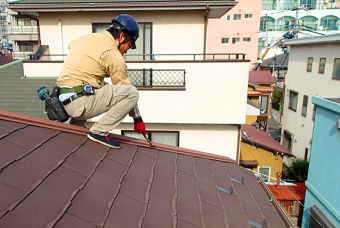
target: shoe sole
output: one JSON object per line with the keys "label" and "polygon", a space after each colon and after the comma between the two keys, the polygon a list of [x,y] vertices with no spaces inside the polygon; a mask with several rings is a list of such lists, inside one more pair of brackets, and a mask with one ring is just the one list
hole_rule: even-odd
{"label": "shoe sole", "polygon": [[117,147],[113,146],[109,144],[107,144],[101,141],[96,139],[89,135],[87,135],[88,138],[93,141],[96,142],[100,143],[104,145],[112,148],[117,149],[121,148],[121,146]]}

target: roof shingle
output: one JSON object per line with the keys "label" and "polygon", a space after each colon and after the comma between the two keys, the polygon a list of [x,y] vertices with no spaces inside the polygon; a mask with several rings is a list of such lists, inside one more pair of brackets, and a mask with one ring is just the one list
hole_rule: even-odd
{"label": "roof shingle", "polygon": [[[289,227],[290,221],[269,199],[263,188],[263,182],[259,182],[251,172],[236,164],[233,160],[219,156],[158,144],[151,148],[146,141],[113,135],[122,145],[122,149],[116,150],[88,140],[86,136],[88,129],[22,115],[0,111],[0,145],[5,145],[0,151],[1,164],[0,181],[0,227],[4,228],[57,227],[105,227],[251,227],[250,221],[260,224],[265,218],[269,227]],[[229,190],[232,186],[233,192],[228,194],[220,189]],[[237,182],[243,178],[243,183]]]}

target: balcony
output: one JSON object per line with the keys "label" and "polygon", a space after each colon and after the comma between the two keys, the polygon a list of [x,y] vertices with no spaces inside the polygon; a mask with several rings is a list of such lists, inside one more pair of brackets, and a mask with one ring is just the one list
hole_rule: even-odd
{"label": "balcony", "polygon": [[37,30],[37,26],[10,26],[9,30],[9,34],[19,35],[26,34],[38,34]]}
{"label": "balcony", "polygon": [[340,7],[340,2],[326,3],[325,4],[320,2],[321,3],[309,3],[305,4],[293,3],[262,3],[262,10],[292,10],[297,8],[300,6],[304,6],[310,9],[339,9]]}

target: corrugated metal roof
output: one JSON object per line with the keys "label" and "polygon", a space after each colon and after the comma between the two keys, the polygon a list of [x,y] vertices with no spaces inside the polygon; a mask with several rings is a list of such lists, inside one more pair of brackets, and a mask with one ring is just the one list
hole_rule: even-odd
{"label": "corrugated metal roof", "polygon": [[[250,221],[260,224],[265,219],[269,227],[289,227],[291,223],[275,201],[270,201],[268,190],[262,180],[259,182],[251,172],[238,165],[232,160],[226,157],[159,144],[154,148],[149,147],[147,142],[123,136],[113,135],[122,145],[122,150],[111,149],[86,138],[89,129],[0,110],[0,228],[59,227],[182,227],[251,227]],[[232,186],[233,190],[230,195],[220,189],[230,190]],[[233,181],[244,179],[243,183]]]}
{"label": "corrugated metal roof", "polygon": [[267,185],[270,190],[273,194],[276,199],[279,200],[291,200],[295,201],[296,199],[301,201],[302,200],[306,199],[305,198],[306,187],[304,183],[295,183],[294,182],[295,186],[290,186],[292,185],[287,186],[287,189],[284,185],[280,185],[278,189],[276,185]]}
{"label": "corrugated metal roof", "polygon": [[3,66],[0,71],[0,95],[1,99],[0,106],[0,110],[4,110],[17,113],[43,118],[47,119],[44,103],[39,98],[37,91],[40,87],[45,86],[51,91],[51,90],[55,84],[56,78],[25,78],[23,71],[23,65],[22,61],[17,61]]}

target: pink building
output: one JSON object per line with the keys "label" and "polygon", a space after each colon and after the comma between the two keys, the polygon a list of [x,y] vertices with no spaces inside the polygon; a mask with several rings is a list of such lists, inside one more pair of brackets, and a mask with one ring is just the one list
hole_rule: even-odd
{"label": "pink building", "polygon": [[261,9],[262,0],[239,0],[237,5],[219,19],[209,19],[207,46],[207,53],[246,53],[246,59],[250,60],[249,70],[251,70],[255,66],[257,59],[258,46]]}

